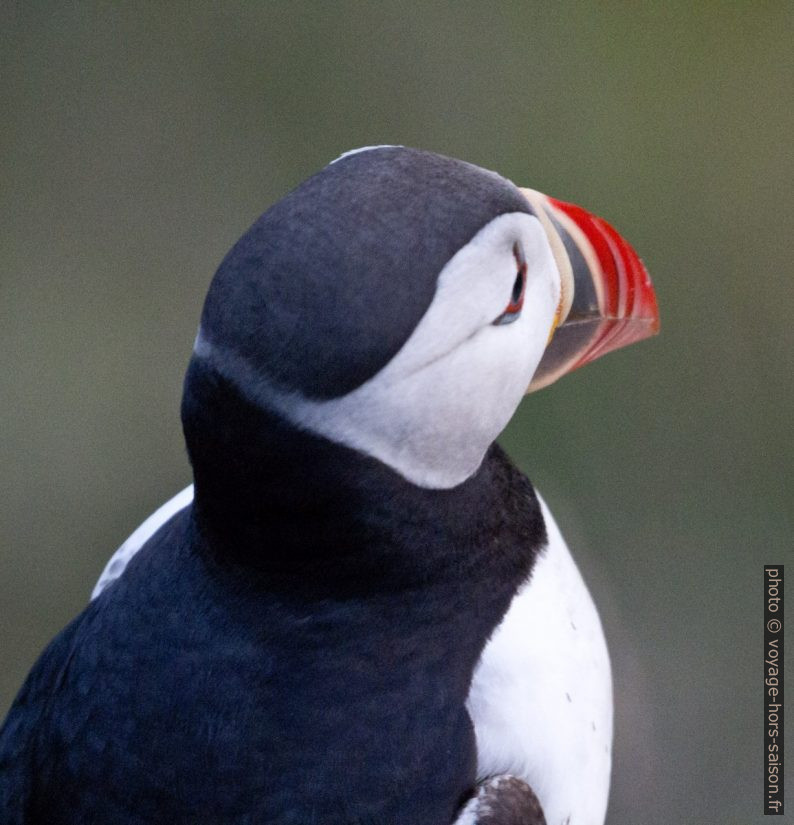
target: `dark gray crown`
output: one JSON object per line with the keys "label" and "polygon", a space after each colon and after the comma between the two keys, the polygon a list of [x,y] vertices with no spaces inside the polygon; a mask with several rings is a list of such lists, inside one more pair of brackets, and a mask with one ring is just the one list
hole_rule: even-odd
{"label": "dark gray crown", "polygon": [[329,398],[348,393],[379,371],[399,350],[426,311],[434,295],[438,275],[448,260],[486,224],[502,213],[533,211],[515,186],[494,173],[463,162],[424,151],[400,147],[381,147],[345,156],[308,179],[262,215],[227,254],[213,279],[202,314],[202,335],[222,360],[224,352],[243,357],[258,375],[286,390],[298,390],[308,397]]}

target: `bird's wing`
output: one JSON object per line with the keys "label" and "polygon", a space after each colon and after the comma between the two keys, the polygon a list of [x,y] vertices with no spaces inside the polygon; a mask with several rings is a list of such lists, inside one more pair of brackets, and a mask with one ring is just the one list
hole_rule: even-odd
{"label": "bird's wing", "polygon": [[[606,811],[611,765],[612,721],[612,694],[609,658],[598,614],[586,587],[552,515],[541,498],[540,502],[548,536],[548,545],[540,553],[528,582],[515,596],[503,620],[490,639],[475,670],[468,701],[477,741],[479,778],[513,774],[526,782],[537,794],[549,823],[564,822],[569,815],[571,825],[602,825]],[[122,574],[131,558],[170,518],[193,501],[193,485],[188,486],[146,519],[114,553],[91,594],[93,599]]]}
{"label": "bird's wing", "polygon": [[100,595],[106,587],[112,583],[122,575],[130,560],[156,532],[178,512],[182,510],[192,502],[194,493],[193,485],[189,485],[165,503],[142,523],[123,543],[115,552],[106,565],[91,594],[92,600]]}
{"label": "bird's wing", "polygon": [[57,635],[43,652],[29,674],[0,729],[0,821],[5,825],[24,825],[31,822],[32,809],[41,792],[37,785],[52,766],[47,760],[48,749],[47,718],[52,695],[56,692],[70,660],[71,651],[82,620],[82,613]]}
{"label": "bird's wing", "polygon": [[479,777],[510,773],[526,781],[538,796],[549,824],[569,821],[572,825],[602,825],[605,816],[611,767],[612,718],[612,691],[609,659],[599,617],[587,589],[558,528],[545,503],[540,500],[548,535],[548,545],[540,552],[530,578],[514,598],[508,612],[486,646],[474,674],[468,705],[477,740]]}

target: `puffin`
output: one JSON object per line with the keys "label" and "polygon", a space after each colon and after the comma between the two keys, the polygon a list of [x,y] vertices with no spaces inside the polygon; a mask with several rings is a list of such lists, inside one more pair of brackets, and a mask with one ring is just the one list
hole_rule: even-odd
{"label": "puffin", "polygon": [[111,558],[86,608],[43,650],[0,729],[0,820],[8,825],[191,823],[299,825],[603,825],[611,766],[612,702],[609,656],[596,608],[552,515],[532,484],[495,442],[524,396],[604,354],[654,334],[660,325],[654,288],[638,254],[604,219],[469,163],[401,145],[348,151],[263,212],[223,259],[209,287],[184,382],[181,417],[194,482],[143,523]]}

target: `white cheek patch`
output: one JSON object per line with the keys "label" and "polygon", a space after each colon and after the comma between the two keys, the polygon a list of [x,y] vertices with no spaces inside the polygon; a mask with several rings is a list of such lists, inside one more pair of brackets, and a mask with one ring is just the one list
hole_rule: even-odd
{"label": "white cheek patch", "polygon": [[[357,389],[339,398],[319,402],[266,384],[240,356],[220,350],[199,336],[193,352],[212,361],[218,370],[233,363],[238,386],[243,390],[259,387],[257,403],[274,409],[296,425],[379,459],[413,483],[426,488],[450,488],[464,481],[477,470],[487,449],[507,424],[526,390],[543,353],[559,298],[560,279],[544,230],[535,216],[512,212],[495,218],[450,259],[440,274],[434,300],[408,340],[386,367]],[[518,240],[523,246],[528,266],[523,312],[513,324],[496,326],[492,323],[508,305],[517,271],[512,247]]]}

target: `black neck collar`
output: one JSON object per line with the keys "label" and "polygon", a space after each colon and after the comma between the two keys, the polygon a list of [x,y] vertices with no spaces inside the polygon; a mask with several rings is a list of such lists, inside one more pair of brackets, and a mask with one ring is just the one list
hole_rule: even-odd
{"label": "black neck collar", "polygon": [[425,489],[412,484],[378,460],[295,427],[276,414],[249,402],[232,383],[195,358],[188,369],[182,408],[183,424],[195,478],[194,520],[202,549],[220,564],[244,567],[247,575],[263,575],[271,588],[282,585],[338,597],[386,590],[425,587],[434,582],[454,582],[476,573],[487,575],[496,566],[509,576],[518,575],[546,538],[540,509],[531,485],[495,444],[490,448],[479,470],[465,482],[449,490]]}

